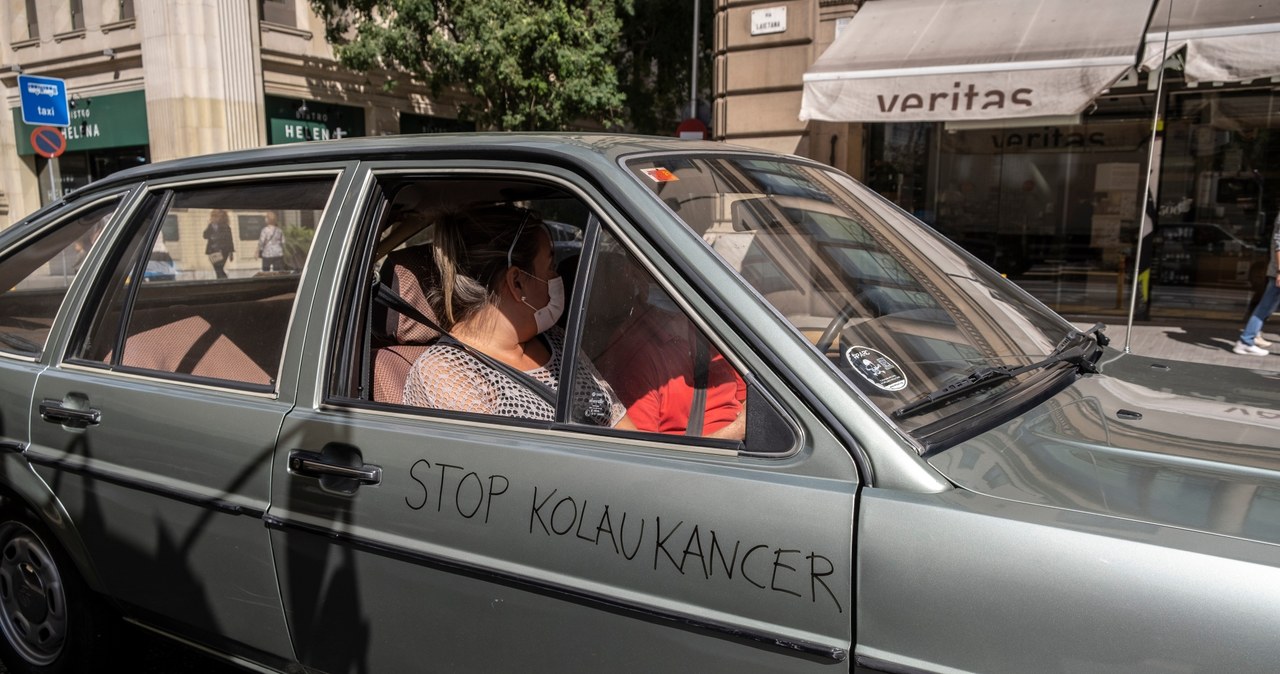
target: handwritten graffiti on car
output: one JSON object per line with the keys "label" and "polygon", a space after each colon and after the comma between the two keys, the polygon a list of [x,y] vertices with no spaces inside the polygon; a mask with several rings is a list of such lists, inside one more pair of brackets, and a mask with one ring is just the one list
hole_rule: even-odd
{"label": "handwritten graffiti on car", "polygon": [[[837,570],[830,558],[817,552],[737,538],[695,522],[658,515],[643,517],[611,506],[575,496],[557,487],[548,489],[534,484],[529,492],[528,534],[536,537],[576,542],[612,553],[626,562],[650,563],[654,571],[665,571],[709,581],[715,579],[748,584],[759,590],[831,605],[841,614],[844,608],[829,584]],[[513,490],[512,480],[502,474],[483,474],[461,466],[419,459],[410,466],[409,477],[417,485],[404,501],[412,511],[428,510],[488,525],[492,516],[502,514],[494,508],[495,501]]]}
{"label": "handwritten graffiti on car", "polygon": [[503,475],[489,475],[482,479],[476,472],[465,472],[460,475],[452,474],[451,471],[465,471],[459,466],[438,463],[434,465],[425,459],[420,459],[410,467],[409,476],[422,487],[421,501],[416,503],[407,496],[405,502],[412,510],[420,510],[429,505],[431,492],[427,484],[418,475],[427,475],[434,470],[440,474],[436,486],[435,511],[441,513],[444,507],[444,494],[451,490],[453,497],[453,507],[459,515],[467,519],[473,518],[484,508],[483,523],[488,523],[492,507],[493,498],[505,494],[511,483]]}

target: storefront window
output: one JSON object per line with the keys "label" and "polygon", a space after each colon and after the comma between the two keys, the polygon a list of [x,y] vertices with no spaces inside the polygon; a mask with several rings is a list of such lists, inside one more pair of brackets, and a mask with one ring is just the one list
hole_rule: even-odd
{"label": "storefront window", "polygon": [[[135,146],[122,148],[111,148],[89,151],[66,152],[58,158],[62,195],[121,170],[149,163],[149,146]],[[49,160],[36,156],[36,165],[38,174],[43,175],[47,168]]]}
{"label": "storefront window", "polygon": [[[947,124],[873,125],[867,180],[873,187],[930,224],[1052,307],[1064,313],[1122,315],[1128,312],[1134,262],[1134,246],[1141,220],[1141,198],[1149,152],[1153,93],[1104,96],[1078,124],[1005,125],[976,128]],[[1201,281],[1171,270],[1170,263],[1191,255],[1182,245],[1163,244],[1157,235],[1152,264],[1152,303],[1139,311],[1167,312],[1187,303],[1185,293],[1166,290],[1172,282],[1193,286]],[[1166,176],[1186,164],[1173,156],[1173,144],[1165,146]],[[913,172],[888,179],[877,175],[877,165],[893,167],[886,174]],[[1179,203],[1184,197],[1161,193],[1161,203]],[[916,127],[907,133],[895,127]]]}
{"label": "storefront window", "polygon": [[928,178],[934,153],[935,125],[930,123],[899,123],[893,124],[873,125],[870,137],[870,149],[865,181],[869,187],[927,222],[933,223],[930,194],[932,186]]}
{"label": "storefront window", "polygon": [[264,99],[268,128],[268,144],[282,144],[365,136],[365,114],[362,108],[317,101],[266,95]]}
{"label": "storefront window", "polygon": [[[1132,274],[1149,150],[1154,93],[1143,89],[1101,97],[1079,124],[974,128],[938,123],[870,125],[866,184],[933,226],[1058,311],[1070,314],[1126,315],[1133,290]],[[1137,302],[1137,317],[1240,319],[1256,301],[1264,285],[1270,236],[1280,207],[1280,97],[1268,89],[1190,89],[1175,75],[1166,101],[1164,137],[1157,147],[1160,173],[1152,190],[1157,196],[1157,225],[1141,268],[1150,268],[1150,300]]]}
{"label": "storefront window", "polygon": [[37,128],[22,121],[20,108],[11,109],[19,156],[33,156],[40,184],[40,203],[47,204],[74,189],[121,170],[150,162],[149,141],[145,96],[142,90],[112,94],[85,95],[73,92],[68,103],[71,124],[61,130],[66,140],[65,151],[58,157],[55,171],[50,160],[38,155],[31,143],[31,135]]}
{"label": "storefront window", "polygon": [[422,115],[407,113],[400,113],[400,133],[405,134],[461,132],[474,132],[476,127],[474,122],[442,117]]}
{"label": "storefront window", "polygon": [[1152,310],[1239,318],[1252,306],[1265,281],[1268,247],[1280,202],[1280,99],[1271,90],[1208,91],[1182,90],[1170,95],[1159,200],[1159,226],[1154,243]]}

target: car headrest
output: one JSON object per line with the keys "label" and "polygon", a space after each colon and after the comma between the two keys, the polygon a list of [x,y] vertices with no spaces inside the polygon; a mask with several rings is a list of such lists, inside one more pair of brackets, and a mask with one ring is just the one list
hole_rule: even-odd
{"label": "car headrest", "polygon": [[[423,244],[394,251],[388,254],[381,268],[380,277],[396,294],[432,321],[438,321],[437,314],[428,299],[429,293],[437,287],[439,277],[430,244]],[[392,309],[387,309],[385,331],[396,343],[415,345],[427,344],[440,336],[438,331]]]}

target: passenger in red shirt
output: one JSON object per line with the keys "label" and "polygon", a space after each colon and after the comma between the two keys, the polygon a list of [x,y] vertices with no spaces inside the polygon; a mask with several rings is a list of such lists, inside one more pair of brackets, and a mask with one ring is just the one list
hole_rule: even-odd
{"label": "passenger in red shirt", "polygon": [[[641,301],[636,307],[636,313],[627,319],[594,363],[627,408],[629,417],[639,430],[669,434],[685,434],[741,440],[745,434],[745,410],[746,384],[734,367],[713,347],[708,344],[695,327],[682,313]],[[695,367],[698,340],[703,340],[706,369],[705,402],[701,432],[688,432],[695,391]]]}

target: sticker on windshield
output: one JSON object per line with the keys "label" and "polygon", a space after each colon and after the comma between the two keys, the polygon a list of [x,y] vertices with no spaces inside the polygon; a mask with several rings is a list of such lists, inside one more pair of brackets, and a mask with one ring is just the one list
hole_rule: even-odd
{"label": "sticker on windshield", "polygon": [[652,168],[642,169],[643,173],[652,180],[660,183],[665,182],[678,181],[679,177],[669,170],[665,168],[657,167],[659,168]]}
{"label": "sticker on windshield", "polygon": [[907,384],[906,376],[894,361],[879,351],[864,346],[852,346],[846,350],[845,357],[850,366],[871,384],[885,391],[897,391],[903,389]]}

